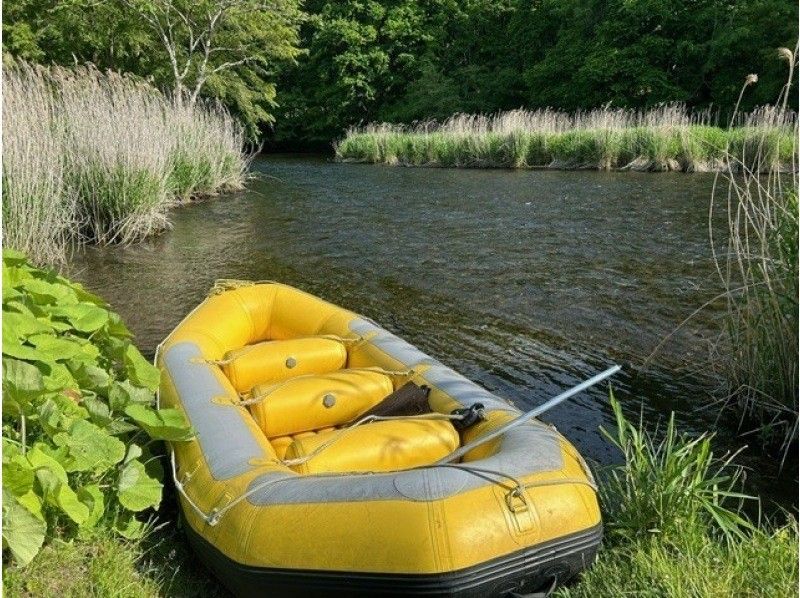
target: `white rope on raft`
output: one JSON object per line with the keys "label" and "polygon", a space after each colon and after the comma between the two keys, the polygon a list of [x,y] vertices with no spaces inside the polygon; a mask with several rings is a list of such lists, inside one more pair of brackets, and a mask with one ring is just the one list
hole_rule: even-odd
{"label": "white rope on raft", "polygon": [[[508,498],[516,497],[527,503],[524,490],[530,488],[558,485],[586,485],[596,492],[597,485],[585,478],[558,478],[539,480],[531,482],[522,482],[512,475],[489,469],[475,467],[465,464],[449,464],[437,465],[433,464],[414,467],[403,471],[411,471],[443,467],[458,469],[472,474],[509,489]],[[182,482],[178,479],[176,465],[173,451],[170,461],[173,481],[178,491],[198,515],[211,527],[216,526],[225,514],[249,497],[274,485],[291,481],[297,481],[297,477],[286,477],[268,480],[254,486],[241,494],[222,507],[213,509],[207,513],[200,508],[188,494]],[[304,475],[301,479],[332,479],[350,476],[353,472],[337,472],[335,473],[320,473]],[[510,480],[513,484],[504,484],[501,480],[489,476]],[[377,475],[373,472],[355,472],[361,475]],[[187,476],[185,482],[191,478]]]}
{"label": "white rope on raft", "polygon": [[[257,404],[269,397],[270,395],[288,384],[300,379],[309,379],[320,376],[318,374],[305,374],[307,375],[298,376],[279,382],[269,387],[264,393],[249,398],[247,393],[240,394],[240,399],[237,405],[246,406]],[[348,368],[347,372],[362,371],[380,373],[390,377],[397,377],[401,378],[408,377],[413,377],[415,373],[414,369],[402,370],[387,370],[378,366],[370,367]]]}
{"label": "white rope on raft", "polygon": [[[514,483],[506,498],[507,502],[515,497],[528,504],[524,489],[545,486],[576,484],[587,486],[596,492],[598,487],[594,482],[586,478],[557,478],[523,483],[515,477],[504,472],[481,468],[463,463],[450,463],[458,453],[465,454],[474,448],[498,436],[557,405],[567,399],[607,378],[620,370],[620,366],[614,366],[554,397],[542,405],[522,415],[491,433],[465,445],[441,460],[431,465],[424,465],[404,470],[409,471],[439,467],[451,467],[484,477],[492,475],[508,479]],[[296,481],[295,477],[278,478],[258,484],[238,496],[223,507],[206,513],[193,501],[179,479],[173,450],[170,460],[173,480],[178,491],[187,502],[208,525],[213,526],[218,524],[222,516],[248,497],[275,484],[289,480]],[[321,473],[317,474],[307,474],[302,478],[334,478],[351,475],[350,473]],[[459,419],[464,416],[439,413],[425,414],[440,419]],[[310,459],[341,437],[337,435],[331,442],[320,446],[317,450],[304,457]],[[382,416],[367,416],[349,428],[344,428],[343,432],[369,420],[374,421]],[[416,418],[420,416],[387,416],[382,419]],[[500,484],[499,480],[488,477],[491,482]]]}

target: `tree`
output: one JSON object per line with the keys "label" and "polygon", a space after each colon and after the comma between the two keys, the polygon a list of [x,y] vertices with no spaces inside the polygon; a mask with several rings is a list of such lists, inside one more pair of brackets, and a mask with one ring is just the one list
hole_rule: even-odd
{"label": "tree", "polygon": [[240,67],[245,67],[262,75],[269,75],[276,61],[294,60],[300,52],[297,46],[300,15],[297,3],[291,0],[121,0],[139,15],[151,30],[167,57],[176,97],[185,98],[192,104],[196,102],[209,80],[215,77],[224,79],[228,73]]}
{"label": "tree", "polygon": [[109,68],[142,76],[191,103],[204,96],[218,99],[238,115],[254,137],[261,126],[274,120],[276,70],[280,64],[293,62],[299,54],[299,28],[303,15],[296,0],[7,0],[4,7],[3,50],[30,60],[63,64],[91,62],[101,69]]}

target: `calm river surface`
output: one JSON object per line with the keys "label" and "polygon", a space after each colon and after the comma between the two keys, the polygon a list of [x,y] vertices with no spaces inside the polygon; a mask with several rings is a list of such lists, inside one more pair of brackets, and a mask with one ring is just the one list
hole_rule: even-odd
{"label": "calm river surface", "polygon": [[[684,428],[694,431],[718,428],[714,410],[697,411],[706,404],[713,382],[702,374],[716,314],[708,310],[674,335],[647,366],[644,359],[692,311],[718,292],[708,241],[708,204],[714,177],[710,175],[492,170],[411,169],[385,166],[335,164],[323,158],[270,156],[255,161],[255,177],[246,191],[191,205],[172,212],[173,230],[146,243],[129,247],[88,248],[75,255],[71,274],[111,302],[129,324],[146,355],[203,298],[216,278],[279,279],[370,317],[458,371],[523,408],[533,406],[615,362],[626,367],[613,383],[629,414],[643,413],[652,422],[675,409]],[[605,386],[575,398],[545,415],[589,458],[606,464],[619,458],[597,430],[612,420]],[[745,457],[759,488],[782,502],[796,490],[757,475],[775,468],[759,466],[757,451],[749,448]],[[741,445],[720,423],[720,449]],[[722,233],[723,222],[713,224]]]}

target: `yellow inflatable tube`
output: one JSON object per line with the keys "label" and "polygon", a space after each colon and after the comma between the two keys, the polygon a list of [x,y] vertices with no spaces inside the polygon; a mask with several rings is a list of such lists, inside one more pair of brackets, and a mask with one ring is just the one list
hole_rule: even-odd
{"label": "yellow inflatable tube", "polygon": [[[160,404],[183,410],[197,434],[193,441],[172,443],[174,470],[189,539],[200,557],[237,596],[421,595],[501,596],[534,591],[569,579],[591,563],[601,537],[601,520],[593,480],[578,452],[552,427],[533,420],[468,453],[459,464],[431,466],[445,454],[519,415],[517,409],[365,318],[289,286],[273,283],[245,285],[213,294],[187,316],[160,346],[157,360],[162,372]],[[379,396],[410,381],[429,388],[430,411],[443,418],[369,423],[338,437],[353,414],[375,405]],[[458,434],[445,415],[480,402],[486,418]],[[332,437],[335,442],[313,459],[302,460]],[[340,408],[344,422],[330,414]],[[349,381],[357,390],[339,389]]]}

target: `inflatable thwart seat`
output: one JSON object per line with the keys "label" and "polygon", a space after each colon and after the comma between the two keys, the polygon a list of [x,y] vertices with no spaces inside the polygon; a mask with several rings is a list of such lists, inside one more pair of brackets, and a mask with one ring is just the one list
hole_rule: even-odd
{"label": "inflatable thwart seat", "polygon": [[[601,538],[601,521],[592,477],[576,450],[554,428],[533,420],[469,451],[455,463],[444,462],[452,452],[521,415],[518,410],[367,319],[291,287],[275,283],[222,285],[184,320],[159,347],[157,361],[162,371],[160,405],[183,410],[197,434],[192,441],[172,443],[173,471],[189,538],[198,555],[237,596],[425,595],[514,596],[565,582],[591,563]],[[368,416],[408,389],[424,390],[425,412],[385,417]],[[464,413],[471,408],[483,418],[464,426]]]}

